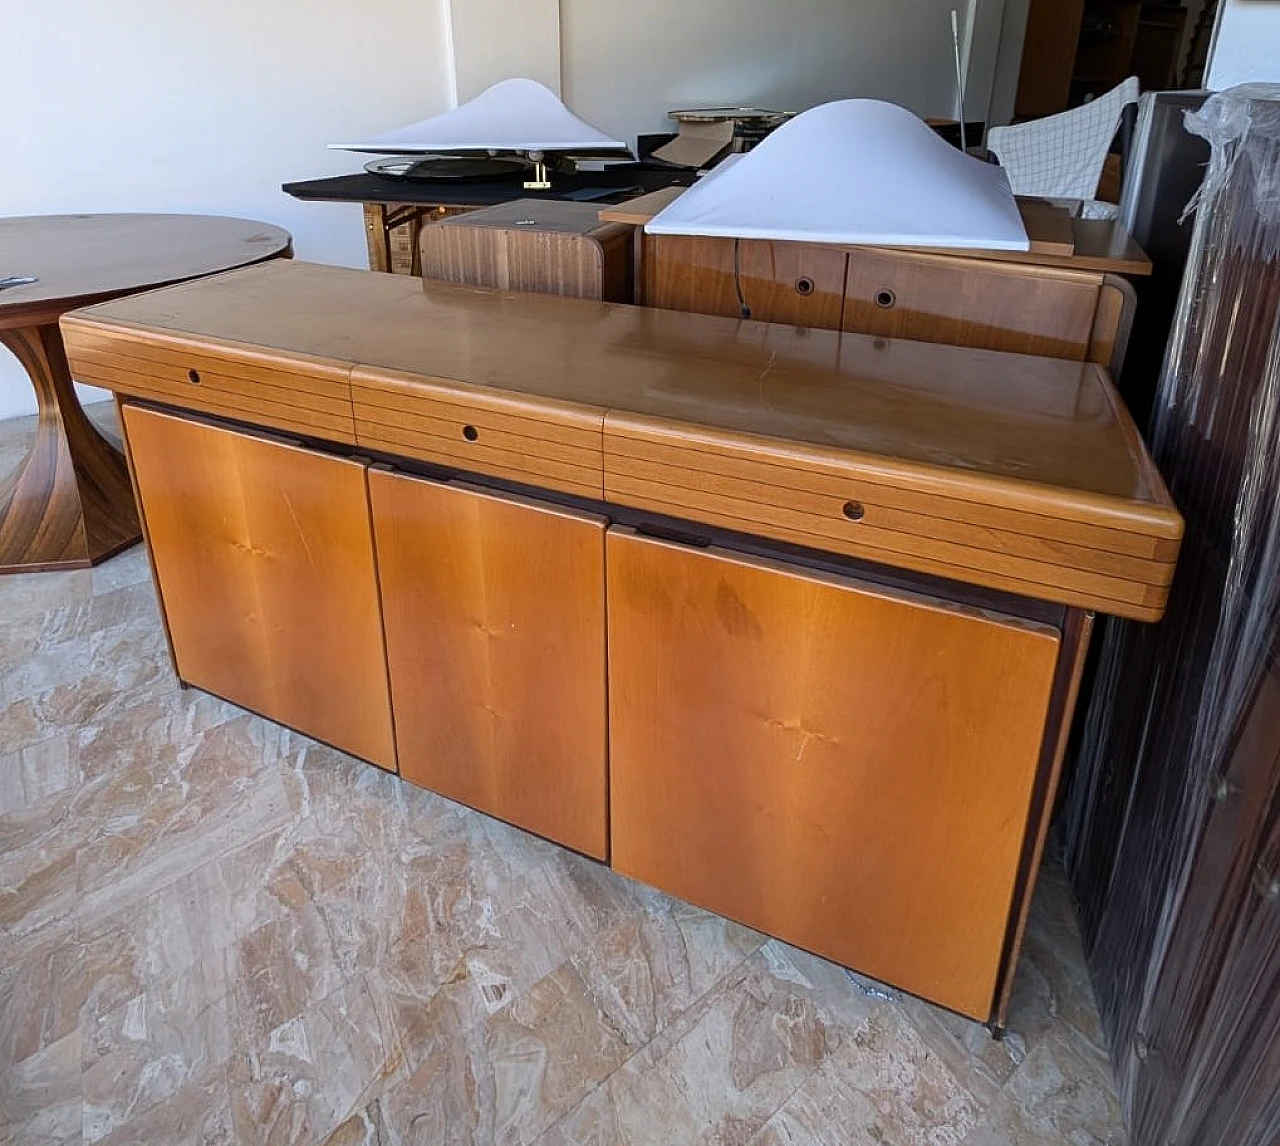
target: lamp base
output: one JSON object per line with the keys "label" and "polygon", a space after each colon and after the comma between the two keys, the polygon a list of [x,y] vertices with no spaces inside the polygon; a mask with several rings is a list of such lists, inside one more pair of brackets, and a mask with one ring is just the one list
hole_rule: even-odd
{"label": "lamp base", "polygon": [[531,180],[527,180],[522,184],[525,190],[551,190],[551,185],[548,168],[545,162],[537,161],[534,165],[534,175]]}

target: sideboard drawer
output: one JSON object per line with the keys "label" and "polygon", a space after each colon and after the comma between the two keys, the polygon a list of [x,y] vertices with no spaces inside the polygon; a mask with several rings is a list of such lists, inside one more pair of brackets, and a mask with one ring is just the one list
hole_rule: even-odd
{"label": "sideboard drawer", "polygon": [[1098,499],[1081,502],[1073,516],[1046,513],[1038,504],[1036,487],[974,482],[972,486],[852,453],[812,449],[758,437],[689,429],[657,419],[614,412],[607,417],[604,440],[605,498],[610,502],[1042,599],[1139,619],[1158,619],[1167,598],[1179,542],[1173,525],[1157,513],[1128,515]]}
{"label": "sideboard drawer", "polygon": [[454,468],[599,500],[603,491],[603,410],[552,399],[527,396],[388,371],[357,368],[351,378],[357,442],[361,446]]}
{"label": "sideboard drawer", "polygon": [[239,347],[201,346],[188,339],[169,339],[151,332],[124,335],[69,323],[65,335],[71,371],[77,381],[98,385],[121,394],[347,444],[355,442],[349,383],[350,365]]}
{"label": "sideboard drawer", "polygon": [[845,331],[1083,361],[1088,355],[1102,277],[1096,273],[994,262],[922,252],[853,248],[849,253],[841,326]]}

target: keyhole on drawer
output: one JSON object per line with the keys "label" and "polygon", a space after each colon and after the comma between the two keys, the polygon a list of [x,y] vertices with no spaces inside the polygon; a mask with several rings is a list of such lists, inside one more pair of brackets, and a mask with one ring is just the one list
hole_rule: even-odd
{"label": "keyhole on drawer", "polygon": [[806,276],[798,278],[795,284],[795,289],[798,294],[805,297],[813,294],[815,287],[813,280]]}
{"label": "keyhole on drawer", "polygon": [[896,294],[888,288],[877,291],[874,297],[875,304],[882,309],[890,309],[896,304]]}
{"label": "keyhole on drawer", "polygon": [[843,513],[849,520],[856,521],[862,520],[865,515],[865,509],[862,503],[855,501],[847,501],[843,507]]}
{"label": "keyhole on drawer", "polygon": [[200,375],[198,371],[194,369],[189,369],[187,372],[187,378],[190,383],[194,385],[200,385],[201,381]]}
{"label": "keyhole on drawer", "polygon": [[469,424],[463,426],[462,433],[464,438],[469,441],[473,442],[478,440],[479,432],[475,426]]}

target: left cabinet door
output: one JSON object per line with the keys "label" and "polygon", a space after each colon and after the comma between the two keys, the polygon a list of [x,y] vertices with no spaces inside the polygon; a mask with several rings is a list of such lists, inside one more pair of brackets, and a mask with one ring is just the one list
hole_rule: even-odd
{"label": "left cabinet door", "polygon": [[190,419],[126,405],[124,422],[137,490],[178,673],[183,680],[385,768],[396,769],[385,653],[369,512],[366,464]]}
{"label": "left cabinet door", "polygon": [[607,855],[604,522],[600,517],[533,500],[374,469],[369,474],[401,774],[411,781],[596,858]]}

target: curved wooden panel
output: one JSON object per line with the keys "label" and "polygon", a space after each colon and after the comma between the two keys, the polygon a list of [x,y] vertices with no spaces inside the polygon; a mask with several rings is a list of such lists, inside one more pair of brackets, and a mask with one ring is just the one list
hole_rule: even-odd
{"label": "curved wooden panel", "polygon": [[124,456],[88,420],[76,397],[57,325],[0,330],[0,343],[13,352],[27,372],[35,389],[40,413],[32,451],[12,474],[0,481],[0,572],[82,567],[97,562],[140,540],[140,529]]}

